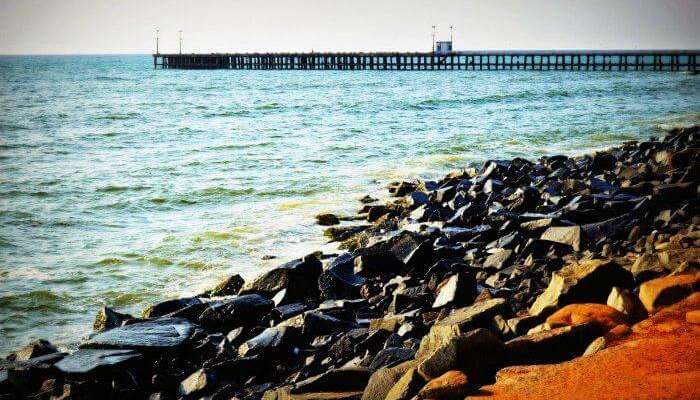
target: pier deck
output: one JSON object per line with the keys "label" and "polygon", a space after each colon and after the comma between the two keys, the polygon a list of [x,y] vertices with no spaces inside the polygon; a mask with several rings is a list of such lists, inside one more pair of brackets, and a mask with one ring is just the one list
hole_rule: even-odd
{"label": "pier deck", "polygon": [[459,51],[443,54],[428,52],[386,52],[366,53],[358,52],[336,53],[222,53],[200,54],[153,54],[154,68],[181,69],[232,69],[255,70],[396,70],[400,71],[449,70],[539,70],[632,71],[698,71],[697,61],[700,50],[615,50],[599,51],[589,50],[549,51],[533,50],[531,51]]}

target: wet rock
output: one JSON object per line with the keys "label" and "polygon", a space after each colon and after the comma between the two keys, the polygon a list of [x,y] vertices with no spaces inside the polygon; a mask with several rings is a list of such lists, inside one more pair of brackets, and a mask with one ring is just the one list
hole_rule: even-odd
{"label": "wet rock", "polygon": [[603,333],[599,326],[595,324],[588,323],[574,326],[567,326],[550,330],[547,330],[518,337],[505,343],[510,365],[520,365],[541,364],[561,362],[582,355],[591,342]]}
{"label": "wet rock", "polygon": [[293,303],[280,306],[273,309],[270,313],[272,321],[275,324],[301,314],[311,308],[310,304],[304,303]]}
{"label": "wet rock", "polygon": [[436,350],[443,345],[449,342],[452,338],[468,333],[474,329],[480,327],[487,327],[495,315],[506,313],[506,301],[501,298],[497,298],[477,303],[470,306],[454,310],[453,313],[433,325],[428,334],[423,337],[417,357],[422,357]]}
{"label": "wet rock", "polygon": [[419,391],[418,396],[421,399],[432,399],[461,400],[470,392],[471,387],[468,376],[464,372],[456,370],[451,370],[438,377],[431,380]]}
{"label": "wet rock", "polygon": [[655,279],[645,282],[640,286],[639,293],[639,297],[647,311],[651,314],[655,313],[661,307],[673,304],[683,299],[694,292],[700,290],[700,274],[683,274],[679,275],[664,277]]}
{"label": "wet rock", "polygon": [[553,274],[548,287],[536,300],[530,309],[530,315],[538,315],[549,307],[558,307],[573,303],[605,303],[612,287],[616,286],[624,288],[631,288],[635,284],[631,273],[612,260],[590,260],[577,264],[573,264],[565,267]]}
{"label": "wet rock", "polygon": [[172,348],[182,345],[190,336],[194,329],[194,325],[186,319],[178,318],[160,318],[162,319],[151,320],[124,326],[99,333],[93,336],[81,345],[82,348],[123,349],[136,349],[151,350]]}
{"label": "wet rock", "polygon": [[415,192],[410,193],[408,197],[408,202],[409,206],[414,207],[418,207],[428,203],[428,196],[426,193],[418,191],[413,191]]}
{"label": "wet rock", "polygon": [[438,286],[436,290],[436,297],[433,303],[433,308],[439,308],[448,305],[459,307],[471,304],[474,300],[477,294],[477,284],[473,275],[464,273],[458,273],[443,280]]}
{"label": "wet rock", "polygon": [[180,383],[177,393],[179,398],[190,399],[196,399],[206,392],[212,390],[216,382],[216,378],[214,374],[204,369],[199,369],[193,373]]}
{"label": "wet rock", "polygon": [[196,297],[192,297],[188,298],[184,298],[168,300],[148,307],[143,313],[143,318],[157,318],[172,313],[190,306],[203,303],[201,299]]}
{"label": "wet rock", "polygon": [[327,270],[320,274],[318,281],[318,286],[320,290],[321,298],[325,300],[330,299],[354,299],[360,297],[359,293],[360,289],[365,283],[365,278],[354,274],[354,270],[355,266],[352,254],[345,253],[332,261]]}
{"label": "wet rock", "polygon": [[95,332],[99,332],[121,326],[125,321],[133,319],[131,315],[119,313],[111,308],[107,307],[102,307],[96,316],[95,320],[93,324],[93,329]]}
{"label": "wet rock", "polygon": [[268,298],[272,298],[275,294],[284,289],[287,290],[284,297],[287,302],[295,302],[307,299],[313,299],[318,297],[318,288],[316,282],[322,271],[322,264],[315,255],[308,255],[303,258],[291,261],[271,270],[245,285],[240,291],[240,294],[259,294]]}
{"label": "wet rock", "polygon": [[241,326],[247,326],[262,325],[262,320],[272,309],[274,305],[272,301],[258,294],[248,294],[225,300],[219,303],[212,303],[201,315],[199,319],[201,326],[214,331],[225,332]]}
{"label": "wet rock", "polygon": [[334,369],[322,374],[308,379],[298,383],[290,392],[294,394],[326,392],[362,392],[366,387],[372,373],[368,368],[357,367],[355,368],[350,368]]}
{"label": "wet rock", "polygon": [[260,354],[270,357],[277,358],[291,351],[294,345],[300,339],[301,332],[298,328],[281,326],[283,327],[274,327],[268,328],[256,336],[250,339],[241,345],[238,350],[240,356],[245,357]]}
{"label": "wet rock", "polygon": [[235,274],[228,277],[218,284],[210,293],[211,296],[225,296],[234,295],[238,293],[245,283],[243,279],[239,274]]}
{"label": "wet rock", "polygon": [[464,371],[476,382],[487,382],[503,364],[505,360],[505,347],[501,341],[486,329],[480,328],[467,333],[454,336],[424,357],[418,367],[419,374],[428,379],[437,377],[448,371],[456,369]]}
{"label": "wet rock", "polygon": [[328,213],[322,213],[324,214],[320,214],[316,215],[316,221],[318,225],[325,226],[329,226],[341,224],[339,219],[336,215]]}
{"label": "wet rock", "polygon": [[12,359],[16,361],[24,361],[28,360],[32,358],[38,357],[58,352],[58,349],[52,344],[48,341],[43,339],[39,339],[32,342],[22,348],[15,353]]}
{"label": "wet rock", "polygon": [[303,334],[306,336],[317,336],[330,334],[340,332],[346,332],[350,330],[358,328],[357,322],[342,319],[316,311],[305,312],[303,316]]}
{"label": "wet rock", "polygon": [[605,331],[607,331],[621,324],[628,324],[627,316],[619,311],[607,305],[594,303],[586,303],[582,304],[571,304],[564,307],[547,318],[546,322],[550,328],[554,328],[584,324],[589,323],[596,324]]}
{"label": "wet rock", "polygon": [[426,383],[422,376],[418,373],[416,368],[411,368],[405,373],[391,389],[384,400],[410,400],[421,388]]}
{"label": "wet rock", "polygon": [[390,213],[391,210],[385,205],[376,205],[367,207],[367,221],[374,222],[386,214]]}
{"label": "wet rock", "polygon": [[121,368],[138,362],[142,357],[139,352],[132,350],[114,350],[92,349],[80,349],[59,361],[54,366],[63,373],[71,375],[96,374],[100,374],[109,371],[113,371],[117,368]]}
{"label": "wet rock", "polygon": [[370,225],[354,225],[352,226],[348,226],[330,227],[324,231],[324,235],[329,238],[333,241],[342,241],[346,240],[370,227]]}
{"label": "wet rock", "polygon": [[407,182],[396,182],[392,184],[388,187],[390,194],[394,197],[402,197],[417,189],[417,184],[411,182]]}

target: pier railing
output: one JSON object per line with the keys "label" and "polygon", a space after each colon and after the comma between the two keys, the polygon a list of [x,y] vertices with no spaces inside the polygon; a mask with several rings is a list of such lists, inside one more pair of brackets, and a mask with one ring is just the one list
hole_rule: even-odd
{"label": "pier railing", "polygon": [[531,51],[462,51],[443,54],[427,52],[385,52],[367,53],[357,52],[335,53],[223,53],[201,54],[153,54],[154,68],[177,69],[231,69],[254,70],[396,70],[400,71],[447,70],[536,70],[541,71],[556,70],[599,71],[698,71],[697,61],[700,50],[615,50],[597,51],[591,50],[551,51],[533,50]]}

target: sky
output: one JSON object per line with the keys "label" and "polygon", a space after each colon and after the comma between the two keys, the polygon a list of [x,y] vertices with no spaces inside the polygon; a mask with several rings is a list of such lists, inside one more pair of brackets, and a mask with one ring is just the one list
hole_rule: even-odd
{"label": "sky", "polygon": [[430,1],[408,0],[256,0],[181,0],[0,0],[0,54],[101,54],[154,53],[156,29],[160,29],[160,52],[178,52],[178,31],[183,30],[183,52],[314,51],[422,51],[431,49],[432,25],[436,25],[438,39],[449,39],[449,25],[454,25],[454,48],[458,50],[481,49],[698,49],[700,44],[700,0],[482,0],[436,0]]}

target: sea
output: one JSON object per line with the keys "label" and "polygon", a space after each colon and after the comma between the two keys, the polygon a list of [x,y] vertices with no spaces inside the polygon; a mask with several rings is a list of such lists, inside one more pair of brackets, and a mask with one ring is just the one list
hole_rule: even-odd
{"label": "sea", "polygon": [[198,294],[232,273],[250,279],[276,265],[317,250],[332,251],[313,217],[319,213],[354,214],[360,208],[359,198],[367,194],[384,199],[386,185],[395,180],[439,177],[454,169],[482,165],[486,159],[522,157],[530,159],[557,154],[577,155],[629,141],[661,136],[669,128],[700,123],[700,76],[674,72],[480,71],[311,71],[155,70],[149,55],[103,56],[0,56],[0,356],[40,337],[66,348],[74,347],[90,330],[96,313],[103,305],[138,316],[148,304],[175,297]]}

